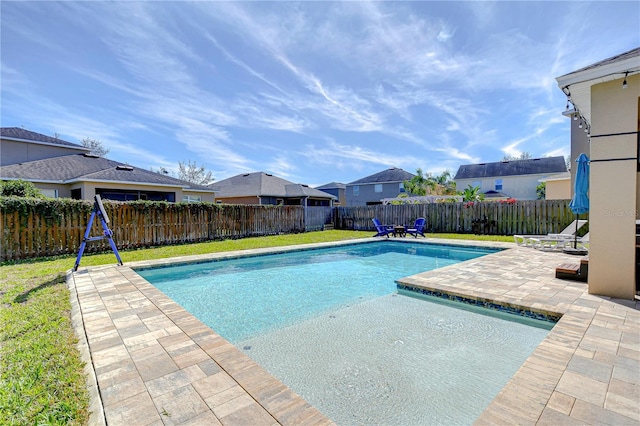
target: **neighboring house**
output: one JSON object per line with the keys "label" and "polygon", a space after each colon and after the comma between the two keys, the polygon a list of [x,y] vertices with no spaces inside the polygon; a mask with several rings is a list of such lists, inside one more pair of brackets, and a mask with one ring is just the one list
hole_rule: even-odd
{"label": "neighboring house", "polygon": [[470,164],[460,166],[454,179],[458,190],[462,191],[469,186],[479,187],[481,192],[488,198],[501,198],[508,197],[520,200],[533,200],[537,199],[536,187],[540,184],[539,180],[555,174],[567,171],[565,160],[562,156],[533,159],[505,161],[488,163]]}
{"label": "neighboring house", "polygon": [[88,149],[76,144],[23,129],[15,128],[0,128],[0,154],[2,158],[2,165],[0,169],[0,180],[16,180],[20,179],[32,182],[47,196],[54,198],[69,198],[91,200],[99,194],[101,198],[122,201],[138,200],[169,201],[214,201],[214,191],[207,187],[193,184],[174,178],[90,154]]}
{"label": "neighboring house", "polygon": [[336,197],[338,199],[334,203],[337,207],[338,205],[342,206],[346,206],[346,185],[342,183],[334,182],[329,183],[315,188],[317,189],[326,192]]}
{"label": "neighboring house", "polygon": [[65,141],[56,137],[51,137],[17,127],[10,127],[8,128],[0,128],[0,166],[8,165],[74,154],[81,154],[90,152],[90,149],[80,145]]}
{"label": "neighboring house", "polygon": [[540,183],[545,183],[545,200],[564,200],[572,198],[571,174],[570,171],[549,176],[546,178],[540,179]]}
{"label": "neighboring house", "polygon": [[382,200],[386,198],[394,198],[405,191],[403,182],[407,180],[411,180],[415,175],[398,168],[390,168],[380,172],[357,180],[350,183],[346,184],[346,206],[361,206],[382,204]]}
{"label": "neighboring house", "polygon": [[252,173],[240,174],[214,183],[209,186],[216,192],[216,203],[237,204],[282,205],[323,206],[332,206],[334,201],[337,197],[322,191],[315,189],[303,184],[297,184],[264,172],[256,172]]}
{"label": "neighboring house", "polygon": [[[589,230],[590,236],[588,286],[588,293],[631,300],[640,293],[639,279],[640,255],[637,245],[637,222],[640,209],[640,163],[639,159],[640,139],[640,109],[640,47],[556,78],[558,84],[575,108],[565,115],[572,116],[572,162],[581,151],[590,158],[589,193],[590,204],[589,219]],[[578,144],[584,139],[585,131],[590,140],[588,144]],[[581,129],[576,123],[582,123]]]}

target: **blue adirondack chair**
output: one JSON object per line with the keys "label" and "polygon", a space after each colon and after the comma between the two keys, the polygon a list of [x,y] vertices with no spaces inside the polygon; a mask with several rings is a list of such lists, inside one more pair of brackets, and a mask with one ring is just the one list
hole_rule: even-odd
{"label": "blue adirondack chair", "polygon": [[377,218],[373,218],[372,220],[376,229],[377,233],[374,237],[381,236],[385,236],[388,238],[390,234],[393,234],[393,227],[389,227],[384,225],[381,225]]}
{"label": "blue adirondack chair", "polygon": [[426,219],[422,217],[418,218],[417,218],[413,226],[411,227],[407,227],[406,232],[408,234],[413,235],[416,239],[418,235],[420,235],[426,238],[424,234],[424,230],[426,223]]}

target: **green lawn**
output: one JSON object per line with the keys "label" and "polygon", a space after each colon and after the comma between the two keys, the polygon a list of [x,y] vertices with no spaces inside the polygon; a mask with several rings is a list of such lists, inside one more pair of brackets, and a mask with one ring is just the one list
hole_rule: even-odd
{"label": "green lawn", "polygon": [[[76,342],[70,318],[69,292],[65,283],[65,272],[74,266],[75,256],[70,256],[5,263],[0,266],[0,325],[0,423],[17,424],[39,424],[82,425],[87,423],[89,417],[88,406],[89,398],[82,371],[83,365],[76,347]],[[137,261],[216,252],[344,240],[371,237],[373,232],[332,230],[328,231],[220,241],[126,251],[120,253],[124,263]],[[465,234],[428,234],[427,237],[512,242],[512,237],[480,236]],[[83,256],[81,266],[116,264],[113,252],[103,254]]]}

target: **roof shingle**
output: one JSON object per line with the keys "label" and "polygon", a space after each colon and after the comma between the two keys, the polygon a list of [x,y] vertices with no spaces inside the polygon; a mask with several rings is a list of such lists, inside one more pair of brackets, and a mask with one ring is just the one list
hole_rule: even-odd
{"label": "roof shingle", "polygon": [[76,148],[88,151],[90,150],[81,145],[73,143],[54,137],[47,136],[39,133],[34,132],[18,127],[2,127],[0,130],[0,136],[5,139],[12,139],[22,141],[29,141]]}
{"label": "roof shingle", "polygon": [[87,154],[75,154],[3,166],[1,170],[2,178],[6,178],[65,183],[80,180],[92,180],[175,186],[185,189],[210,192],[211,188],[195,184],[147,170],[131,166],[112,160]]}
{"label": "roof shingle", "polygon": [[285,197],[313,197],[326,199],[335,197],[329,194],[302,184],[297,184],[275,176],[262,172],[253,172],[255,173],[240,174],[214,183],[208,186],[216,191],[216,198],[235,197],[251,197],[262,196]]}
{"label": "roof shingle", "polygon": [[359,179],[346,185],[352,185],[373,184],[377,183],[398,182],[402,182],[406,180],[411,180],[415,176],[411,173],[407,172],[400,168],[394,167],[387,169],[369,176]]}
{"label": "roof shingle", "polygon": [[548,157],[536,159],[518,160],[487,163],[461,165],[458,170],[454,179],[462,179],[481,178],[522,175],[559,173],[567,171],[565,160],[561,155],[554,157]]}

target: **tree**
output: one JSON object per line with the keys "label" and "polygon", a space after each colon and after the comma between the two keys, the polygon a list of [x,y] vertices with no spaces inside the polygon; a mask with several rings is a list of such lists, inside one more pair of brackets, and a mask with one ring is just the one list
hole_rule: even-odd
{"label": "tree", "polygon": [[38,188],[31,182],[22,180],[14,180],[10,181],[0,182],[0,196],[14,196],[23,197],[46,198]]}
{"label": "tree", "polygon": [[179,162],[178,178],[185,181],[200,185],[207,185],[211,184],[214,180],[213,176],[211,171],[207,171],[204,166],[198,166],[195,161],[193,162],[189,161],[185,162]]}
{"label": "tree", "polygon": [[468,185],[469,186],[462,191],[457,194],[462,196],[464,202],[475,202],[484,200],[484,194],[480,193],[480,187]]}
{"label": "tree", "polygon": [[102,141],[95,139],[91,139],[87,137],[87,138],[82,139],[81,144],[85,147],[91,149],[90,154],[96,155],[100,157],[105,157],[111,151],[103,145]]}
{"label": "tree", "polygon": [[152,167],[151,166],[149,170],[155,173],[157,173],[165,175],[173,176],[173,173],[169,170],[166,168],[162,166],[161,166],[157,169],[155,169]]}
{"label": "tree", "polygon": [[414,177],[410,180],[406,180],[402,183],[407,194],[411,196],[423,196],[431,193],[435,188],[437,184],[433,177],[429,174],[424,174],[422,170],[418,168]]}
{"label": "tree", "polygon": [[538,184],[536,188],[537,199],[542,200],[546,199],[546,182],[541,182],[543,183]]}
{"label": "tree", "polygon": [[434,176],[434,179],[438,185],[441,185],[444,189],[444,194],[452,194],[450,195],[456,194],[455,187],[456,189],[456,185],[452,178],[453,176],[450,170],[447,169],[438,175]]}
{"label": "tree", "polygon": [[511,155],[506,153],[502,159],[502,161],[509,161],[522,160],[531,159],[532,155],[528,152],[520,152],[522,153],[518,156]]}

